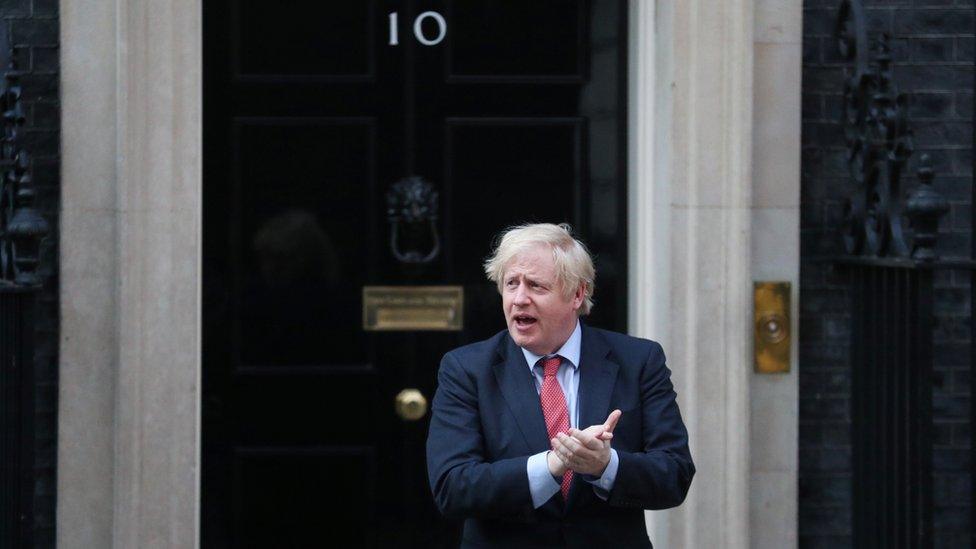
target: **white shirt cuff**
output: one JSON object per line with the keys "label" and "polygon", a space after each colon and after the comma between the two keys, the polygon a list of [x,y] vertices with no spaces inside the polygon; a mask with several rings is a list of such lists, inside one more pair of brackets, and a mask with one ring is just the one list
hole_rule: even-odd
{"label": "white shirt cuff", "polygon": [[548,469],[547,456],[549,451],[545,451],[531,456],[527,459],[527,472],[530,491],[534,508],[539,508],[562,489]]}
{"label": "white shirt cuff", "polygon": [[584,480],[592,485],[594,490],[595,495],[605,501],[609,498],[609,494],[613,487],[615,480],[619,464],[619,458],[615,449],[610,449],[610,460],[602,475],[598,478],[591,475],[581,475]]}

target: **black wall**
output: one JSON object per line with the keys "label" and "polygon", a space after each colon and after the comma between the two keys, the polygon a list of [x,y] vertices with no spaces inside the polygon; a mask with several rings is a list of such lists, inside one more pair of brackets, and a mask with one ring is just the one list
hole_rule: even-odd
{"label": "black wall", "polygon": [[[832,32],[840,0],[805,0],[803,14],[803,107],[801,209],[800,352],[800,470],[799,534],[801,547],[850,547],[852,524],[851,443],[850,297],[844,272],[814,259],[840,252],[837,230],[847,189],[845,150],[840,116],[844,64],[840,62]],[[951,202],[951,210],[942,220],[938,248],[941,255],[970,256],[973,122],[974,9],[972,0],[865,0],[871,35],[886,31],[892,39],[895,81],[900,90],[911,95],[911,123],[916,135],[916,150],[911,169],[923,152],[932,156],[936,175],[934,187]],[[934,454],[935,547],[969,547],[971,497],[969,395],[969,273],[941,271],[936,280],[935,305]]]}
{"label": "black wall", "polygon": [[21,70],[29,71],[21,80],[27,111],[27,121],[24,133],[26,147],[33,159],[33,173],[37,194],[36,204],[51,226],[51,233],[42,244],[40,270],[43,280],[43,288],[38,297],[35,337],[35,405],[34,430],[35,436],[34,547],[55,547],[55,514],[58,369],[58,218],[60,194],[60,126],[58,0],[0,0],[0,16],[3,24],[8,25]]}

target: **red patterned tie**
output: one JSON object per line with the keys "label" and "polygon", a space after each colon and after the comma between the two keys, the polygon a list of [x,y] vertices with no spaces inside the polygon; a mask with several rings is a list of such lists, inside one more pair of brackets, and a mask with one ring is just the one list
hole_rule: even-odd
{"label": "red patterned tie", "polygon": [[[564,394],[557,380],[556,375],[562,359],[558,356],[542,359],[544,375],[540,396],[545,422],[550,440],[560,432],[567,433],[570,427],[568,411]],[[567,497],[572,480],[573,471],[567,470],[563,477],[561,484],[561,490],[564,501]]]}

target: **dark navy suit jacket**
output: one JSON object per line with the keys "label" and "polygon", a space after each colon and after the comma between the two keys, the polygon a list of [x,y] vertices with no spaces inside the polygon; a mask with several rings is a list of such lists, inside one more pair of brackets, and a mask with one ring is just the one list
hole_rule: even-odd
{"label": "dark navy suit jacket", "polygon": [[663,351],[658,343],[583,325],[580,362],[579,417],[580,428],[603,423],[611,410],[618,408],[623,412],[611,442],[620,457],[616,479],[607,502],[596,496],[591,485],[576,475],[565,504],[558,494],[538,509],[533,509],[526,468],[528,457],[551,448],[537,391],[524,355],[505,330],[491,338],[447,352],[441,363],[427,444],[428,471],[435,502],[445,516],[465,519],[462,547],[652,547],[646,533],[643,510],[674,507],[683,502],[695,471],[688,447],[687,432],[681,420]]}

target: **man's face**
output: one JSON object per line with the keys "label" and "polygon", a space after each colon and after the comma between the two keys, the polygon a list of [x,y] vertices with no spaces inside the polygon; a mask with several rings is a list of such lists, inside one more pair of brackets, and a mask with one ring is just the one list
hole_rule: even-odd
{"label": "man's face", "polygon": [[528,249],[513,258],[504,272],[502,289],[503,309],[510,334],[516,344],[538,355],[553,353],[561,347],[573,332],[578,318],[577,312],[583,301],[583,287],[577,288],[576,292],[568,298],[557,278],[552,251],[543,244]]}

